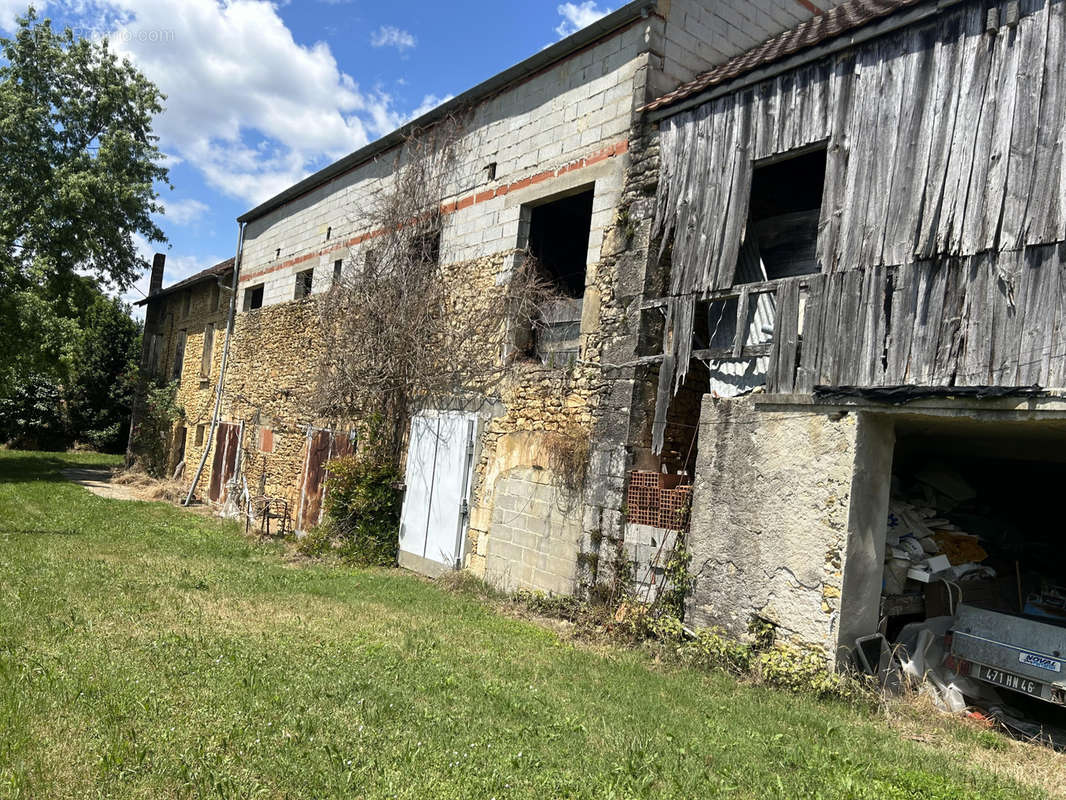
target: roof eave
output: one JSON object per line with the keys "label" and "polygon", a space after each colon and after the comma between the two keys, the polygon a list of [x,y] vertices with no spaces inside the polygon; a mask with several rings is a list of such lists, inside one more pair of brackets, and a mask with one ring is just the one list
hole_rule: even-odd
{"label": "roof eave", "polygon": [[683,112],[805,65],[937,15],[946,8],[959,4],[965,0],[930,0],[930,1],[896,11],[784,58],[709,87],[696,93],[651,110],[641,109],[647,121],[656,122]]}

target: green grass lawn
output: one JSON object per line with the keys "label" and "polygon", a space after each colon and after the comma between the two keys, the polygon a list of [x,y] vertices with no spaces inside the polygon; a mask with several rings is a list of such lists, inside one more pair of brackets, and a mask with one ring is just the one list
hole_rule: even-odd
{"label": "green grass lawn", "polygon": [[973,764],[981,738],[960,728],[956,752],[906,740],[864,711],[738,683],[727,676],[656,667],[641,653],[577,646],[534,624],[502,615],[475,598],[447,591],[401,572],[290,563],[279,546],[250,544],[234,524],[197,516],[163,504],[104,500],[60,479],[62,466],[113,463],[108,457],[0,452],[0,798],[286,797],[567,798],[936,798],[1041,796],[988,774]]}

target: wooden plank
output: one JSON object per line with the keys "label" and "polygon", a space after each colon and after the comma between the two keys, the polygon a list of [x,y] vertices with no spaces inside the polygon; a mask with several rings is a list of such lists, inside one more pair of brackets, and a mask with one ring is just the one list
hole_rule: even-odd
{"label": "wooden plank", "polygon": [[887,68],[876,47],[868,47],[857,53],[856,87],[846,135],[854,157],[849,158],[846,176],[836,263],[836,269],[854,269],[862,263],[862,248],[865,218],[871,195],[869,177],[872,163],[870,143],[878,140],[878,110],[883,76]]}
{"label": "wooden plank", "polygon": [[894,160],[891,196],[887,212],[882,262],[889,265],[909,264],[914,258],[917,228],[927,173],[935,109],[931,98],[935,91],[936,75],[934,64],[937,36],[935,23],[909,31],[902,96],[906,99],[900,111],[897,156]]}
{"label": "wooden plank", "polygon": [[884,312],[887,269],[883,266],[876,266],[867,271],[863,289],[864,301],[860,314],[862,322],[862,342],[860,351],[861,377],[862,385],[882,385],[884,372],[883,360],[885,341],[885,317]]}
{"label": "wooden plank", "polygon": [[1040,113],[1035,155],[1035,179],[1029,210],[1029,225],[1024,238],[1027,243],[1049,243],[1066,239],[1066,218],[1064,208],[1066,201],[1063,180],[1064,137],[1066,133],[1066,95],[1063,85],[1066,74],[1066,3],[1058,1],[1049,7],[1047,40]]}
{"label": "wooden plank", "polygon": [[957,376],[962,350],[962,331],[966,298],[966,277],[965,260],[950,259],[946,265],[944,301],[934,372],[937,376],[939,385],[954,385]]}
{"label": "wooden plank", "polygon": [[1020,60],[1015,90],[1016,94],[1007,173],[1007,183],[999,245],[1001,249],[1012,250],[1020,248],[1025,242],[1027,214],[1033,186],[1035,149],[1048,29],[1048,8],[1045,0],[1023,0],[1021,17],[1017,27],[1017,40],[1015,45],[1020,51]]}
{"label": "wooden plank", "polygon": [[997,166],[997,159],[995,155],[996,135],[999,123],[999,105],[1008,99],[1008,89],[1003,86],[1003,76],[1008,67],[1007,59],[1012,51],[1007,46],[1011,36],[1005,34],[987,37],[991,51],[988,80],[976,133],[971,175],[967,190],[968,200],[962,226],[960,253],[969,255],[991,247],[993,242],[986,232],[986,220],[990,198],[989,188],[990,177]]}
{"label": "wooden plank", "polygon": [[1020,61],[1020,54],[1015,29],[1001,32],[996,38],[996,50],[1000,54],[997,85],[991,95],[995,95],[995,115],[992,125],[992,138],[988,160],[987,175],[984,189],[978,250],[998,248],[1001,224],[1006,194],[1007,174],[1010,158],[1010,142],[1014,123],[1017,77]]}
{"label": "wooden plank", "polygon": [[828,122],[831,130],[827,154],[827,161],[817,245],[818,261],[823,272],[830,272],[839,268],[841,220],[843,216],[846,197],[846,183],[850,153],[852,145],[847,133],[853,96],[855,60],[852,52],[838,57],[833,63],[829,89],[829,99],[831,118]]}
{"label": "wooden plank", "polygon": [[813,389],[820,352],[821,342],[821,331],[824,313],[822,300],[826,276],[819,275],[810,277],[808,287],[800,346],[800,360],[795,389],[797,393],[810,393]]}
{"label": "wooden plank", "polygon": [[747,343],[746,340],[748,332],[748,317],[749,291],[747,287],[743,287],[737,303],[737,311],[734,342],[732,354],[732,358],[739,358],[743,347]]}
{"label": "wooden plank", "polygon": [[1055,293],[1056,315],[1052,331],[1048,372],[1045,385],[1050,388],[1066,388],[1066,244],[1054,245],[1054,261],[1058,279],[1058,289]]}
{"label": "wooden plank", "polygon": [[828,276],[823,334],[822,360],[820,363],[821,383],[828,385],[837,385],[842,363],[846,357],[847,343],[844,338],[847,333],[844,317],[844,306],[846,302],[845,285],[846,287],[845,272],[839,272]]}
{"label": "wooden plank", "polygon": [[777,294],[777,313],[775,327],[774,345],[776,358],[771,358],[776,376],[777,391],[789,394],[794,393],[796,382],[796,365],[798,341],[799,301],[800,282],[793,280],[783,283]]}
{"label": "wooden plank", "polygon": [[894,289],[891,302],[891,318],[889,322],[888,354],[885,380],[886,386],[905,383],[909,364],[910,350],[913,334],[919,282],[914,265],[906,265],[897,269],[894,275]]}
{"label": "wooden plank", "polygon": [[941,312],[943,307],[946,270],[942,259],[916,264],[918,287],[911,348],[904,382],[923,386],[936,385],[941,382],[934,372],[940,329]]}
{"label": "wooden plank", "polygon": [[[944,192],[945,202],[939,221],[937,237],[938,252],[961,255],[964,225],[969,199],[969,188],[975,166],[975,155],[986,95],[989,88],[993,46],[991,38],[984,33],[986,13],[983,4],[972,4],[966,13],[961,76],[964,81],[960,91],[960,103],[951,143]],[[974,197],[972,201],[976,207],[984,198]],[[983,164],[977,171],[984,172]]]}
{"label": "wooden plank", "polygon": [[932,100],[934,114],[932,122],[932,136],[921,216],[919,223],[915,254],[918,259],[930,258],[938,252],[937,235],[944,201],[945,183],[952,138],[954,132],[963,80],[960,73],[963,50],[962,36],[964,15],[958,11],[944,16],[939,23],[939,36],[935,52],[935,65],[936,88]]}
{"label": "wooden plank", "polygon": [[1019,272],[1017,262],[1017,250],[1006,253],[1000,253],[995,262],[995,271],[992,282],[994,298],[991,351],[989,360],[990,382],[994,385],[1013,385],[1017,367],[1019,343],[1018,332],[1020,326],[1017,298],[1021,293],[1021,283],[1025,276]]}
{"label": "wooden plank", "polygon": [[1047,347],[1049,343],[1050,331],[1054,324],[1055,304],[1053,283],[1057,285],[1057,273],[1052,262],[1046,256],[1054,254],[1043,247],[1034,247],[1024,251],[1022,268],[1028,276],[1020,328],[1018,365],[1015,377],[1017,384],[1025,386],[1040,383],[1042,370],[1047,360]]}
{"label": "wooden plank", "polygon": [[882,263],[882,254],[887,224],[889,198],[892,194],[891,185],[895,175],[899,136],[899,123],[904,102],[912,102],[911,98],[904,99],[903,90],[908,69],[903,50],[910,40],[905,34],[882,39],[878,44],[879,55],[884,61],[881,87],[877,103],[877,146],[867,149],[867,159],[871,162],[869,187],[883,187],[883,191],[868,191],[869,198],[864,216],[860,259],[863,266],[874,266]]}
{"label": "wooden plank", "polygon": [[839,357],[835,364],[835,372],[832,378],[833,385],[855,385],[861,381],[861,338],[856,335],[856,321],[859,315],[866,270],[849,270],[840,274],[841,281],[840,310],[836,341],[836,347]]}
{"label": "wooden plank", "polygon": [[991,353],[992,326],[994,317],[993,286],[995,282],[989,253],[975,255],[964,261],[965,279],[965,299],[962,329],[962,349],[955,375],[956,385],[980,385],[989,383],[989,368]]}

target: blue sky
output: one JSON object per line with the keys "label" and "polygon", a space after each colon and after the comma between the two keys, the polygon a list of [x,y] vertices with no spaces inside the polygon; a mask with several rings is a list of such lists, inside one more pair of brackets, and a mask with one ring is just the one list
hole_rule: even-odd
{"label": "blue sky", "polygon": [[[621,5],[624,0],[448,0],[402,0],[390,3],[362,0],[34,0],[41,14],[90,36],[108,36],[114,48],[131,58],[167,95],[167,108],[154,125],[168,159],[173,190],[162,187],[161,197],[168,210],[158,221],[167,235],[168,284],[234,254],[237,216],[304,176],[392,130],[419,113],[497,73]],[[0,32],[7,34],[28,0],[0,0]],[[147,278],[126,297],[138,300],[147,286]],[[156,248],[142,243],[146,255]]]}

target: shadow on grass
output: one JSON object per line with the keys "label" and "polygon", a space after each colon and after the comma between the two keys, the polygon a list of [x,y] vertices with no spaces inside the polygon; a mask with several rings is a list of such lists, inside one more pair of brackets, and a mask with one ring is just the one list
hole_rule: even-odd
{"label": "shadow on grass", "polygon": [[115,465],[117,456],[94,453],[57,453],[0,450],[0,483],[21,483],[31,481],[43,481],[60,482],[68,480],[61,474],[64,469],[106,470]]}

